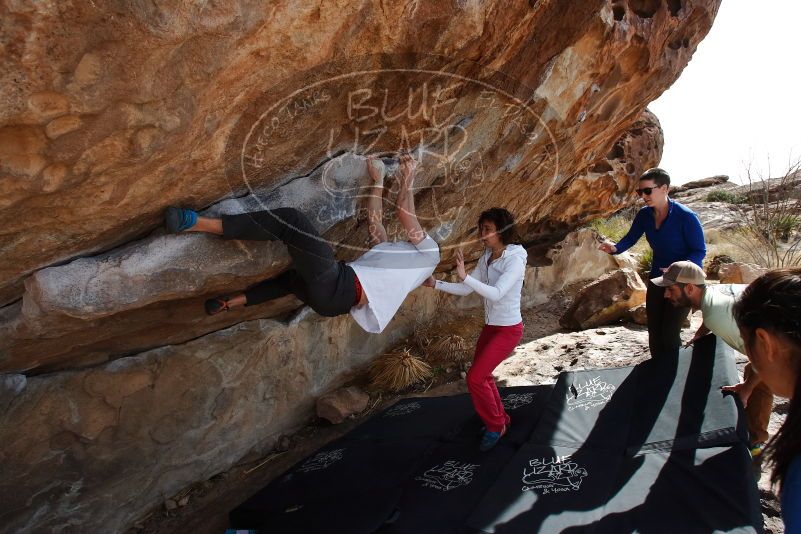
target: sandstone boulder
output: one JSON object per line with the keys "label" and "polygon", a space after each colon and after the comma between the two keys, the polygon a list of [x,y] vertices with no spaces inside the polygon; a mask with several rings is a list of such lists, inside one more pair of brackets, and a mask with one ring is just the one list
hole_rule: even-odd
{"label": "sandstone boulder", "polygon": [[[616,255],[609,255],[597,249],[603,239],[593,230],[584,228],[570,233],[560,242],[546,252],[547,265],[536,266],[528,270],[526,275],[522,300],[523,307],[544,303],[551,294],[579,281],[594,280],[611,271],[623,268],[636,269],[636,261],[627,253]],[[536,261],[536,258],[530,258],[530,262]]]}
{"label": "sandstone boulder", "polygon": [[628,316],[629,310],[645,302],[646,287],[639,275],[631,269],[625,268],[606,274],[596,281],[583,288],[576,296],[572,304],[559,320],[562,327],[576,330],[596,327],[613,323]]}
{"label": "sandstone boulder", "polygon": [[729,176],[725,175],[717,175],[711,177],[690,181],[678,186],[670,187],[670,194],[675,195],[687,191],[695,189],[703,189],[722,184],[729,183]]}
{"label": "sandstone boulder", "polygon": [[317,415],[333,424],[339,424],[351,415],[357,414],[365,410],[369,402],[369,395],[354,386],[350,386],[324,395],[317,400],[316,407],[316,411]]}
{"label": "sandstone boulder", "polygon": [[[358,0],[344,3],[165,2],[4,2],[0,7],[4,60],[0,85],[0,271],[0,372],[10,373],[0,384],[0,473],[0,508],[7,531],[124,531],[138,517],[184,487],[225,470],[251,451],[266,451],[314,413],[314,398],[410,331],[414,323],[435,317],[435,295],[422,289],[412,295],[382,336],[367,336],[346,317],[321,319],[290,298],[209,318],[199,313],[204,299],[273,275],[287,268],[285,251],[268,244],[221,243],[204,236],[165,236],[160,229],[164,208],[175,204],[214,214],[228,209],[257,210],[272,202],[299,207],[310,215],[343,261],[364,251],[363,156],[419,147],[422,162],[415,184],[415,202],[423,227],[441,242],[444,273],[451,269],[454,250],[465,245],[470,260],[481,253],[473,237],[477,215],[489,206],[503,206],[516,214],[523,242],[551,246],[588,221],[631,205],[638,174],[660,161],[663,142],[661,127],[646,106],[674,83],[711,26],[721,1],[665,2],[582,2],[528,1],[451,2]],[[566,251],[537,268],[539,299],[553,283],[609,268],[609,258],[591,268]],[[401,236],[393,204],[397,193],[390,178],[385,191],[386,223],[392,239]]]}
{"label": "sandstone boulder", "polygon": [[719,265],[718,274],[720,283],[731,284],[749,284],[757,278],[768,271],[768,269],[755,264],[751,264],[736,262]]}
{"label": "sandstone boulder", "polygon": [[[713,23],[719,0],[704,0],[670,8],[655,3],[647,9],[597,2],[577,4],[567,18],[560,2],[418,3],[401,2],[390,7],[366,0],[343,7],[306,3],[269,6],[223,1],[210,8],[171,1],[145,7],[138,4],[77,6],[67,18],[55,3],[9,4],[4,8],[5,35],[19,43],[7,57],[0,88],[7,97],[0,112],[1,161],[0,304],[20,299],[25,278],[41,269],[123,246],[155,229],[165,206],[179,204],[202,208],[260,187],[274,188],[309,174],[339,153],[396,151],[403,142],[423,145],[440,156],[421,179],[420,210],[452,224],[455,239],[467,234],[484,203],[503,204],[525,215],[532,233],[545,236],[628,205],[638,172],[659,160],[662,133],[650,118],[639,124],[646,106],[674,82]],[[345,241],[353,229],[346,225],[332,231],[334,241]],[[355,72],[374,73],[382,69],[394,75],[352,77]],[[482,183],[465,184],[466,175],[481,176]],[[243,151],[249,140],[266,150]],[[443,185],[441,195],[431,195],[431,188]],[[425,94],[429,99],[425,110],[418,105]],[[480,200],[469,194],[478,184]]]}
{"label": "sandstone boulder", "polygon": [[63,530],[68,524],[81,531],[122,532],[147,510],[187,486],[226,470],[248,454],[263,454],[280,445],[280,437],[295,431],[313,414],[317,392],[337,387],[343,378],[341,370],[360,367],[413,330],[417,320],[435,318],[434,294],[420,288],[409,298],[393,321],[395,329],[376,335],[364,333],[347,315],[328,320],[305,308],[288,322],[265,319],[247,321],[182,344],[162,347],[91,368],[36,376],[4,375],[0,383],[0,433],[2,473],[0,488],[4,530],[14,532]]}
{"label": "sandstone boulder", "polygon": [[714,280],[719,279],[719,272],[722,265],[734,263],[734,259],[730,256],[725,254],[718,254],[705,262],[705,270],[707,279]]}
{"label": "sandstone boulder", "polygon": [[630,320],[636,324],[643,325],[647,325],[647,313],[645,304],[644,303],[632,308],[629,312]]}

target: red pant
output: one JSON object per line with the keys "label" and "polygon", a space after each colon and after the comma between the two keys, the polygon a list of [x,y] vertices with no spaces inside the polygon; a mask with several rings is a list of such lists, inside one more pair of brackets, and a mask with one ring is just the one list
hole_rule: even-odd
{"label": "red pant", "polygon": [[523,330],[523,323],[511,326],[501,326],[485,325],[478,339],[473,363],[466,377],[467,386],[476,412],[485,424],[488,431],[500,432],[510,420],[504,409],[501,399],[492,375],[493,370],[505,359],[509,356],[522,338]]}

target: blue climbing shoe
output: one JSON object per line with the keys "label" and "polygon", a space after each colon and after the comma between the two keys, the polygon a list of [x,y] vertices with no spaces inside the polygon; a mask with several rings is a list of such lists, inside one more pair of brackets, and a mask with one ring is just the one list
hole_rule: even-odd
{"label": "blue climbing shoe", "polygon": [[[479,430],[477,435],[479,438],[483,437],[483,436],[486,431],[486,426],[481,426],[480,430]],[[510,429],[511,425],[511,421],[509,420],[508,420],[505,425],[505,429],[504,433]]]}
{"label": "blue climbing shoe", "polygon": [[212,316],[222,312],[230,310],[227,300],[219,297],[206,300],[204,306],[207,315]]}
{"label": "blue climbing shoe", "polygon": [[170,233],[178,233],[186,230],[194,226],[197,222],[198,216],[196,212],[190,209],[179,208],[175,207],[170,207],[166,209],[165,218],[165,226]]}
{"label": "blue climbing shoe", "polygon": [[505,427],[499,432],[494,432],[486,431],[483,436],[478,449],[482,452],[486,452],[492,449],[498,443],[501,438],[507,432]]}

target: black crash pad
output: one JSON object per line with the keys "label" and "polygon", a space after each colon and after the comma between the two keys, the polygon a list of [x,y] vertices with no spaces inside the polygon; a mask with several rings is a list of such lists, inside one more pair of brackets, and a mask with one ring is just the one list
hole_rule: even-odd
{"label": "black crash pad", "polygon": [[[501,387],[499,392],[506,411],[511,419],[510,427],[502,442],[509,444],[520,445],[528,441],[531,435],[552,395],[554,385],[537,385],[533,386]],[[463,424],[453,438],[454,440],[472,442],[482,433],[483,423],[471,407],[471,416]]]}
{"label": "black crash pad", "polygon": [[634,367],[598,369],[565,372],[561,374],[530,441],[537,443],[622,452],[626,447],[632,414],[634,398],[637,392],[637,373]]}
{"label": "black crash pad", "polygon": [[367,420],[348,434],[349,439],[432,439],[453,437],[475,413],[469,395],[455,395],[442,397],[424,397],[403,399]]}
{"label": "black crash pad", "polygon": [[590,524],[602,518],[603,505],[609,498],[623,458],[622,454],[613,454],[606,452],[529,443],[523,446],[508,464],[467,521],[468,532],[487,533],[502,533],[561,532],[564,528],[585,524]]}
{"label": "black crash pad", "polygon": [[739,383],[735,362],[735,352],[722,341],[710,334],[698,341],[693,347],[682,349],[676,360],[660,361],[650,360],[638,365],[638,391],[634,403],[627,453],[632,456],[640,452],[732,445],[738,443],[747,443],[748,436],[746,419],[739,399],[734,395],[721,392],[721,386]]}
{"label": "black crash pad", "polygon": [[555,385],[499,389],[513,422],[510,431],[493,451],[484,455],[477,450],[481,426],[468,395],[404,399],[295,466],[230,513],[231,526],[285,534],[327,532],[355,534],[446,533],[505,533],[562,532],[578,533],[759,532],[761,527],[758,496],[747,449],[747,433],[741,405],[734,396],[721,394],[720,386],[738,382],[733,352],[711,335],[679,353],[677,358],[660,361],[649,360],[635,367],[564,372]]}
{"label": "black crash pad", "polygon": [[[302,521],[317,521],[313,510],[322,511],[337,503],[344,506],[368,497],[371,507],[357,507],[359,514],[369,516],[362,521],[367,524],[379,525],[387,519],[386,511],[393,509],[400,494],[398,489],[418,467],[435,443],[429,440],[382,441],[339,439],[295,465],[292,469],[247,500],[228,515],[234,528],[261,528],[264,524],[290,522],[308,526]],[[298,519],[298,512],[305,509],[304,518]]]}
{"label": "black crash pad", "polygon": [[481,453],[473,442],[457,443],[442,443],[428,456],[417,471],[403,486],[395,520],[380,530],[380,534],[441,534],[456,533],[478,502],[493,484],[515,452],[515,448],[501,443],[489,452]]}

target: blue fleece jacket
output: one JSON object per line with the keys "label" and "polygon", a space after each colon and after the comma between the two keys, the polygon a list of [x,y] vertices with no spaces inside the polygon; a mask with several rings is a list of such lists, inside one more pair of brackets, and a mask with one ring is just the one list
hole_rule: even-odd
{"label": "blue fleece jacket", "polygon": [[644,233],[653,251],[653,260],[650,274],[651,278],[663,275],[661,268],[666,268],[675,261],[689,260],[701,267],[706,251],[704,236],[700,221],[694,212],[680,203],[669,200],[669,213],[658,230],[655,225],[654,208],[645,206],[637,213],[629,231],[620,242],[616,244],[616,254],[624,252],[633,246]]}

